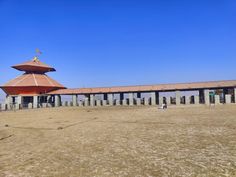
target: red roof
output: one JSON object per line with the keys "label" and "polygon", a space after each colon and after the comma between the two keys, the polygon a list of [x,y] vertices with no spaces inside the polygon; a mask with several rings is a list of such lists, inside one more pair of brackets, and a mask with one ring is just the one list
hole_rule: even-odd
{"label": "red roof", "polygon": [[36,74],[33,73],[29,74],[24,74],[10,81],[1,87],[14,87],[18,86],[18,87],[35,86],[44,86],[51,87],[66,88],[63,85],[59,84],[59,83],[48,76],[44,74]]}
{"label": "red roof", "polygon": [[223,88],[232,87],[236,88],[236,80],[232,80],[230,81],[219,81],[201,82],[189,83],[169,84],[150,85],[136,86],[132,86],[112,87],[108,87],[92,88],[88,88],[68,89],[61,89],[50,92],[49,94],[60,94],[64,95],[75,94],[89,94],[110,93],[117,93],[124,92],[122,93],[133,92],[141,92],[160,91],[164,91],[185,90],[190,90],[218,88]]}
{"label": "red roof", "polygon": [[14,95],[23,94],[27,93],[28,94],[32,93],[36,94],[45,93],[55,90],[60,89],[65,89],[65,87],[54,80],[48,76],[44,74],[26,73],[10,81],[1,87],[7,94]]}
{"label": "red roof", "polygon": [[32,61],[28,61],[21,64],[18,64],[11,67],[14,68],[20,71],[33,72],[45,73],[48,72],[52,71],[56,71],[55,69],[51,67],[46,64],[45,64],[38,60],[30,60]]}

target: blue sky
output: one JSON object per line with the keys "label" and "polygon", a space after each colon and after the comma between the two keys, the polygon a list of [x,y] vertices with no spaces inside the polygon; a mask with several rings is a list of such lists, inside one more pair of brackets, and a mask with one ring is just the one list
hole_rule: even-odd
{"label": "blue sky", "polygon": [[10,68],[10,66],[29,60],[34,56],[36,47],[40,49],[43,53],[40,60],[56,68],[57,72],[48,74],[52,77],[68,87],[86,87],[132,85],[167,83],[202,81],[213,80],[227,80],[236,79],[236,0],[230,0],[130,0],[121,0],[117,1],[105,0],[43,0],[39,1],[25,0],[0,0],[0,85],[22,73]]}

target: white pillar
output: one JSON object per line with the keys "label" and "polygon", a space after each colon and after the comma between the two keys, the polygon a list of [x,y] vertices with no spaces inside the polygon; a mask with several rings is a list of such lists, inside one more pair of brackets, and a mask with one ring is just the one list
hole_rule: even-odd
{"label": "white pillar", "polygon": [[226,94],[225,97],[225,104],[230,104],[231,102],[231,95],[230,94]]}
{"label": "white pillar", "polygon": [[176,91],[175,93],[176,97],[176,105],[180,105],[181,94],[180,91]]}
{"label": "white pillar", "polygon": [[198,95],[194,95],[194,104],[197,105],[199,104],[199,96]]}
{"label": "white pillar", "polygon": [[77,106],[78,105],[78,101],[77,100],[78,96],[76,95],[72,95],[72,98],[73,106]]}
{"label": "white pillar", "polygon": [[17,96],[17,100],[15,109],[17,109],[17,110],[21,108],[22,104],[22,96]]}
{"label": "white pillar", "polygon": [[116,101],[116,106],[120,106],[120,100],[118,98]]}
{"label": "white pillar", "polygon": [[125,106],[127,106],[127,100],[125,99],[122,100],[122,105]]}
{"label": "white pillar", "polygon": [[151,97],[151,105],[156,105],[156,93],[154,92],[152,92],[150,93]]}
{"label": "white pillar", "polygon": [[140,106],[141,104],[141,98],[137,98],[136,101],[137,106]]}
{"label": "white pillar", "polygon": [[149,105],[149,97],[145,97],[144,100],[144,105],[147,105],[145,106]]}
{"label": "white pillar", "polygon": [[8,95],[6,98],[5,103],[7,106],[7,110],[10,110],[12,106],[13,102],[13,100],[12,96]]}
{"label": "white pillar", "polygon": [[22,96],[18,96],[17,99],[17,103],[21,105],[22,103]]}
{"label": "white pillar", "polygon": [[102,100],[102,104],[103,106],[107,106],[107,100]]}
{"label": "white pillar", "polygon": [[95,95],[94,94],[90,94],[90,106],[92,106],[92,108],[95,104]]}
{"label": "white pillar", "polygon": [[83,107],[83,101],[79,100],[78,103],[78,105],[79,107]]}
{"label": "white pillar", "polygon": [[163,103],[163,97],[161,96],[159,96],[159,105],[161,106]]}
{"label": "white pillar", "polygon": [[1,104],[1,110],[4,111],[6,110],[6,104],[2,103],[4,104]]}
{"label": "white pillar", "polygon": [[167,105],[171,105],[171,97],[169,96],[167,97],[166,98],[166,103]]}
{"label": "white pillar", "polygon": [[33,99],[33,108],[38,108],[38,96],[34,96]]}
{"label": "white pillar", "polygon": [[86,108],[89,104],[89,99],[86,97],[84,101],[84,105]]}
{"label": "white pillar", "polygon": [[113,94],[108,94],[108,104],[111,106],[113,106]]}
{"label": "white pillar", "polygon": [[133,101],[134,103],[134,94],[133,93],[129,93],[128,95],[129,99],[129,106],[133,106],[134,105]]}
{"label": "white pillar", "polygon": [[45,108],[47,107],[47,103],[42,103],[42,107]]}
{"label": "white pillar", "polygon": [[60,95],[55,95],[55,107],[57,107],[61,106],[61,100]]}
{"label": "white pillar", "polygon": [[204,97],[205,103],[206,105],[210,105],[210,101],[209,92],[211,92],[207,89],[205,89],[204,92]]}
{"label": "white pillar", "polygon": [[28,109],[32,109],[33,108],[33,104],[31,103],[28,104]]}
{"label": "white pillar", "polygon": [[185,96],[185,103],[186,105],[190,105],[190,102],[191,96]]}
{"label": "white pillar", "polygon": [[219,95],[215,95],[215,104],[218,105],[220,104],[220,96]]}

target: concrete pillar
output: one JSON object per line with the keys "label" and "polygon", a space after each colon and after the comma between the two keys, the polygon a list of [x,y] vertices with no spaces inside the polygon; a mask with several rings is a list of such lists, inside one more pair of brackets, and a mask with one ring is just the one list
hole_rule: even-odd
{"label": "concrete pillar", "polygon": [[72,102],[73,106],[77,106],[78,104],[78,96],[76,95],[72,95]]}
{"label": "concrete pillar", "polygon": [[28,109],[32,109],[33,108],[33,104],[31,103],[28,104]]}
{"label": "concrete pillar", "polygon": [[61,100],[60,95],[55,95],[55,107],[57,107],[61,106]]}
{"label": "concrete pillar", "polygon": [[125,106],[127,106],[127,100],[125,99],[122,100],[122,105]]}
{"label": "concrete pillar", "polygon": [[171,105],[171,97],[169,96],[167,97],[166,98],[166,103],[167,105]]}
{"label": "concrete pillar", "polygon": [[210,93],[209,89],[205,89],[204,92],[204,101],[206,105],[210,105],[210,100],[209,91]]}
{"label": "concrete pillar", "polygon": [[114,97],[113,94],[108,94],[108,102],[109,106],[113,106],[114,103],[112,102],[114,102],[113,97]]}
{"label": "concrete pillar", "polygon": [[89,99],[86,97],[84,101],[84,105],[85,107],[89,106]]}
{"label": "concrete pillar", "polygon": [[47,103],[47,107],[52,108],[53,106],[53,104],[51,103]]}
{"label": "concrete pillar", "polygon": [[185,96],[185,103],[186,105],[190,105],[191,97],[192,96]]}
{"label": "concrete pillar", "polygon": [[42,107],[45,108],[47,107],[47,103],[42,103]]}
{"label": "concrete pillar", "polygon": [[200,103],[199,100],[200,102],[199,97],[198,95],[194,95],[194,104],[197,105]]}
{"label": "concrete pillar", "polygon": [[20,106],[22,103],[22,96],[18,96],[17,98],[17,102]]}
{"label": "concrete pillar", "polygon": [[117,99],[115,104],[116,106],[120,106],[120,101],[121,100]]}
{"label": "concrete pillar", "polygon": [[136,101],[137,106],[140,106],[141,104],[141,98],[137,98]]}
{"label": "concrete pillar", "polygon": [[19,110],[20,108],[20,104],[16,103],[15,106],[15,110]]}
{"label": "concrete pillar", "polygon": [[147,105],[145,106],[149,105],[149,99],[150,98],[146,97],[144,99],[144,105]]}
{"label": "concrete pillar", "polygon": [[181,101],[180,103],[181,97],[181,92],[180,91],[176,91],[175,93],[176,97],[176,105],[180,105]]}
{"label": "concrete pillar", "polygon": [[7,105],[3,103],[2,105],[1,103],[1,110],[4,111],[6,110],[6,107]]}
{"label": "concrete pillar", "polygon": [[19,110],[21,108],[22,104],[22,96],[17,96],[17,101],[16,102],[15,109]]}
{"label": "concrete pillar", "polygon": [[215,95],[215,104],[218,105],[220,104],[220,96],[219,95]]}
{"label": "concrete pillar", "polygon": [[159,101],[158,102],[160,106],[163,104],[163,97],[159,96]]}
{"label": "concrete pillar", "polygon": [[7,110],[10,110],[12,108],[13,100],[12,96],[8,95],[6,98],[5,102]]}
{"label": "concrete pillar", "polygon": [[38,96],[34,96],[33,99],[33,108],[38,108]]}
{"label": "concrete pillar", "polygon": [[107,100],[102,100],[102,104],[103,106],[107,106]]}
{"label": "concrete pillar", "polygon": [[68,104],[68,106],[72,107],[73,105],[74,107],[73,102],[74,101],[69,101]]}
{"label": "concrete pillar", "polygon": [[78,105],[79,107],[83,107],[83,101],[79,100],[78,103]]}
{"label": "concrete pillar", "polygon": [[151,105],[154,105],[152,106],[156,105],[156,92],[152,92],[150,93],[151,97]]}
{"label": "concrete pillar", "polygon": [[90,94],[90,106],[93,106],[91,107],[95,106],[95,95],[94,94]]}
{"label": "concrete pillar", "polygon": [[66,102],[64,102],[66,101],[62,102],[62,106],[65,107],[66,106]]}
{"label": "concrete pillar", "polygon": [[96,106],[100,107],[102,104],[101,105],[101,100],[95,100],[96,104]]}
{"label": "concrete pillar", "polygon": [[134,94],[133,93],[129,93],[128,95],[129,101],[129,106],[133,106],[134,104]]}
{"label": "concrete pillar", "polygon": [[225,97],[225,104],[231,104],[231,97],[233,97],[229,94],[226,94]]}

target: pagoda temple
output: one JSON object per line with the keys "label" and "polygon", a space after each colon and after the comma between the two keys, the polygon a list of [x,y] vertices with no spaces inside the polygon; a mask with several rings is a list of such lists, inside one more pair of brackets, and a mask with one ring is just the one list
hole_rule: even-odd
{"label": "pagoda temple", "polygon": [[44,102],[47,103],[51,102],[53,104],[54,101],[52,97],[48,98],[47,94],[46,93],[60,89],[66,88],[65,87],[45,74],[45,73],[49,72],[56,71],[54,68],[47,65],[43,63],[36,57],[33,58],[35,59],[23,63],[12,66],[12,68],[25,72],[24,74],[10,81],[1,87],[7,95],[6,103],[8,106],[13,105],[16,103],[27,106],[28,106],[31,102],[34,107],[37,107]]}

